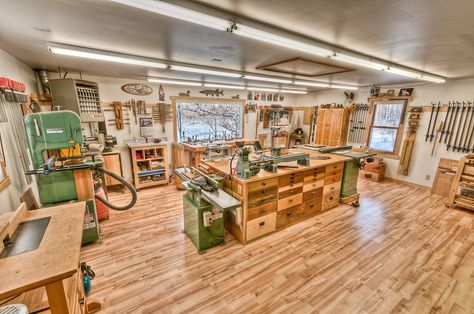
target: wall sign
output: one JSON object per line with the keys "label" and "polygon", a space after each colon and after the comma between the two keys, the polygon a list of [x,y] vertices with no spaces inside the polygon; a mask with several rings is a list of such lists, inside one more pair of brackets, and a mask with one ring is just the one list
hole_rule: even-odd
{"label": "wall sign", "polygon": [[138,83],[131,83],[124,85],[120,88],[125,92],[133,95],[144,96],[152,94],[153,90],[150,86],[144,84]]}

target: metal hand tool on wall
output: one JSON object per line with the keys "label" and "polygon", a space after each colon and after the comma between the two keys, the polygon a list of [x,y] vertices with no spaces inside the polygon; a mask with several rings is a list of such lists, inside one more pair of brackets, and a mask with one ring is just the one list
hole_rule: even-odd
{"label": "metal hand tool on wall", "polygon": [[435,103],[432,102],[431,105],[431,110],[429,122],[425,138],[425,141],[428,141],[428,139],[430,136],[430,132],[432,121],[433,116],[435,109]]}
{"label": "metal hand tool on wall", "polygon": [[460,111],[461,105],[459,102],[456,102],[455,107],[455,111],[453,120],[449,133],[449,135],[447,143],[447,150],[448,152],[452,145],[451,144],[453,136],[453,134],[455,131],[457,123],[457,119],[459,111]]}
{"label": "metal hand tool on wall", "polygon": [[[440,109],[441,105],[439,101],[436,108],[436,112],[434,120],[432,124],[432,128],[431,133],[429,136],[430,140],[430,142],[432,142],[434,135],[436,125],[438,116]],[[433,109],[434,111],[434,107],[432,107]]]}
{"label": "metal hand tool on wall", "polygon": [[452,146],[452,150],[454,151],[458,150],[459,146],[459,142],[458,139],[460,138],[462,130],[463,124],[465,118],[465,114],[467,106],[464,101],[463,103],[462,101],[462,106],[459,121],[457,125],[456,135]]}
{"label": "metal hand tool on wall", "polygon": [[468,152],[469,150],[468,146],[468,142],[467,142],[471,133],[469,132],[472,132],[471,127],[474,114],[474,104],[469,101],[466,103],[468,104],[466,118],[463,126],[463,130],[461,140],[458,148],[458,152],[460,151],[464,152]]}
{"label": "metal hand tool on wall", "polygon": [[469,102],[468,101],[466,105],[464,101],[463,104],[463,108],[465,105],[465,111],[464,120],[461,120],[461,124],[460,127],[461,131],[459,137],[459,142],[457,142],[456,146],[457,147],[453,148],[459,152],[464,149],[463,142],[464,142],[466,127],[468,123],[470,117],[470,113],[471,103]]}
{"label": "metal hand tool on wall", "polygon": [[442,141],[443,136],[447,131],[447,124],[449,120],[450,115],[452,106],[450,101],[448,104],[447,114],[446,112],[445,120],[444,120],[441,132],[439,139],[439,143],[443,142]]}

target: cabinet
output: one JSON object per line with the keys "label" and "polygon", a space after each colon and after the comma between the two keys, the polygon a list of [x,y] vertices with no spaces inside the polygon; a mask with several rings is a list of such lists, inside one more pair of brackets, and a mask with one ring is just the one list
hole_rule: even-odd
{"label": "cabinet", "polygon": [[169,176],[168,159],[167,144],[142,144],[144,145],[135,144],[129,145],[132,162],[132,166],[135,188],[140,189],[146,187],[154,186],[168,183]]}
{"label": "cabinet", "polygon": [[348,129],[350,110],[346,108],[323,108],[318,110],[317,126],[316,131],[316,138],[315,143],[318,144],[332,146],[343,146],[347,144]]}

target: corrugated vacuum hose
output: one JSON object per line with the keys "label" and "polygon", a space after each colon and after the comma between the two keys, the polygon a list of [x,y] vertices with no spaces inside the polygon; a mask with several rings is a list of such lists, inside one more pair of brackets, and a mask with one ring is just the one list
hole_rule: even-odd
{"label": "corrugated vacuum hose", "polygon": [[101,167],[98,167],[97,170],[98,171],[110,176],[119,181],[131,192],[132,196],[130,203],[125,206],[121,207],[114,205],[110,203],[104,198],[98,195],[95,195],[95,199],[96,198],[102,202],[110,208],[114,210],[121,211],[127,210],[133,207],[135,204],[137,200],[137,194],[135,189],[127,180],[116,174],[115,173]]}

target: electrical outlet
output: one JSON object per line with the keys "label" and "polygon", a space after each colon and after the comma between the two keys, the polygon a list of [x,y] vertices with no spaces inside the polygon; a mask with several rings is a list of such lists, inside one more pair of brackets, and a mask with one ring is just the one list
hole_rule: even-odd
{"label": "electrical outlet", "polygon": [[432,176],[428,175],[425,175],[425,180],[430,180],[430,177]]}

